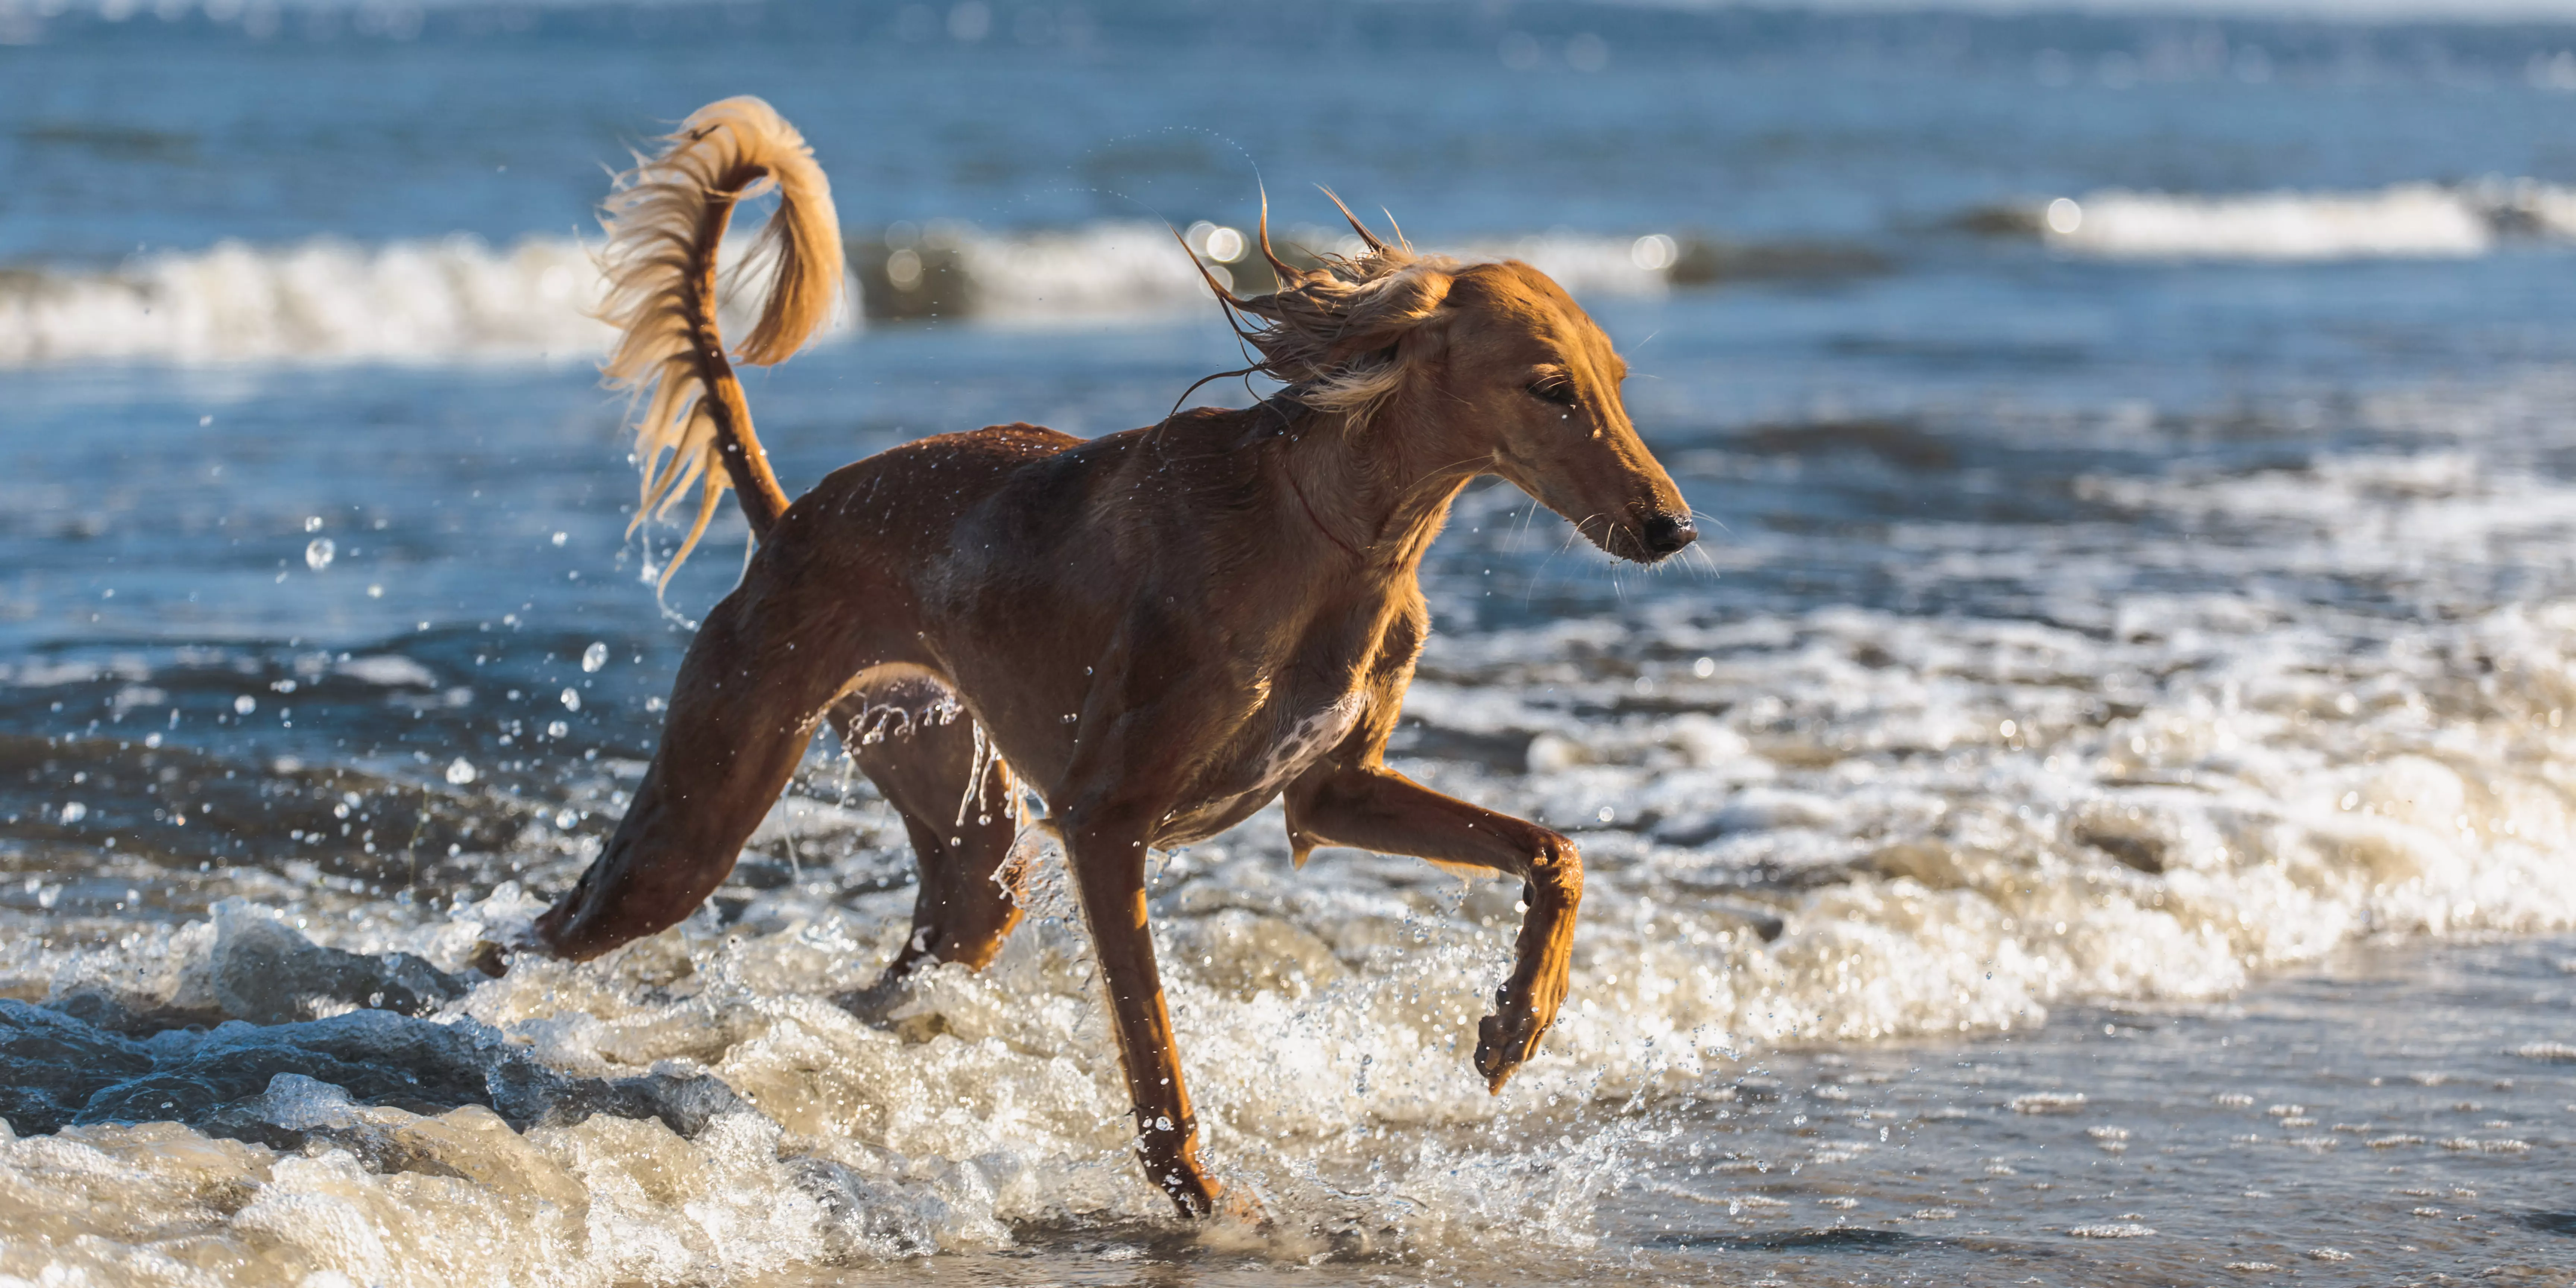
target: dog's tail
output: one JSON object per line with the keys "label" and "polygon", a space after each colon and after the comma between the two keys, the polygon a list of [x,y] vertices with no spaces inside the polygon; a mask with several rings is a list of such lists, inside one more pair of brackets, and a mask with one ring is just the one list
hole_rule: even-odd
{"label": "dog's tail", "polygon": [[757,439],[717,323],[718,250],[737,202],[776,189],[779,205],[740,271],[767,276],[767,295],[753,330],[733,358],[762,366],[785,361],[828,319],[841,299],[844,258],[828,182],[798,132],[761,99],[745,96],[712,103],[693,114],[654,157],[638,155],[635,168],[617,177],[602,216],[608,239],[599,259],[608,290],[597,315],[622,333],[602,372],[609,386],[630,391],[645,410],[635,424],[635,456],[643,474],[641,502],[629,530],[660,514],[694,489],[700,502],[689,536],[660,575],[664,585],[705,532],[724,488],[733,486],[754,533],[764,536],[790,504]]}

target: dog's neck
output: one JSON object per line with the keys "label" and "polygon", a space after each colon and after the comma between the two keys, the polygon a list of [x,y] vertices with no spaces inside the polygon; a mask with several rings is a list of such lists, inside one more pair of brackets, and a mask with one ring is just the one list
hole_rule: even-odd
{"label": "dog's neck", "polygon": [[1280,460],[1279,477],[1294,509],[1365,577],[1407,577],[1414,573],[1444,522],[1454,498],[1477,473],[1482,454],[1460,459],[1445,425],[1427,424],[1403,398],[1381,409],[1364,425],[1354,427],[1345,414],[1312,410],[1283,398],[1252,410],[1271,423],[1270,441]]}

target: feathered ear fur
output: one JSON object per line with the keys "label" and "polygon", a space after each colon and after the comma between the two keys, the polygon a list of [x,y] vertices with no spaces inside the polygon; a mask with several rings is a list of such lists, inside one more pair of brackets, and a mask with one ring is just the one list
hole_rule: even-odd
{"label": "feathered ear fur", "polygon": [[1321,255],[1317,269],[1303,270],[1286,263],[1274,252],[1269,234],[1265,193],[1258,231],[1259,248],[1281,283],[1276,291],[1244,300],[1210,280],[1209,285],[1227,307],[1236,332],[1262,356],[1254,370],[1288,384],[1290,395],[1314,409],[1343,413],[1354,428],[1364,426],[1405,383],[1414,364],[1398,342],[1439,312],[1459,264],[1444,257],[1419,255],[1405,241],[1383,242],[1326,189],[1364,246],[1357,255]]}

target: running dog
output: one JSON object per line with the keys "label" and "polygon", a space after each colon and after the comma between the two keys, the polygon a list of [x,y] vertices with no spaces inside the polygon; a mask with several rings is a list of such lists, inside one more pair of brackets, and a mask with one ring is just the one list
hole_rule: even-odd
{"label": "running dog", "polygon": [[[1623,411],[1623,362],[1605,335],[1555,282],[1521,262],[1464,263],[1381,241],[1344,208],[1366,249],[1301,270],[1258,239],[1279,289],[1248,299],[1208,281],[1263,374],[1284,386],[1256,407],[1181,411],[1154,425],[1087,441],[1024,423],[925,438],[841,468],[792,504],[768,466],[731,364],[784,361],[825,321],[839,296],[844,262],[827,182],[799,135],[762,100],[738,97],[707,106],[618,182],[606,206],[607,319],[622,335],[604,373],[640,398],[641,521],[695,492],[694,544],[730,486],[759,541],[739,585],[708,613],[681,665],[659,750],[605,852],[537,923],[538,950],[584,960],[682,921],[719,885],[826,720],[906,824],[921,870],[913,933],[887,978],[935,961],[984,967],[1017,921],[1023,823],[1059,838],[1099,957],[1147,1173],[1186,1216],[1210,1213],[1220,1187],[1204,1170],[1147,924],[1147,852],[1213,837],[1280,796],[1297,863],[1323,844],[1418,856],[1449,869],[1521,880],[1527,908],[1512,968],[1479,1032],[1473,1065],[1496,1093],[1536,1048],[1563,1002],[1583,866],[1565,835],[1425,789],[1382,763],[1430,623],[1417,572],[1455,497],[1476,476],[1500,474],[1612,555],[1653,563],[1695,540],[1690,511]],[[717,324],[717,251],[738,201],[773,187],[780,199],[755,253],[768,289],[756,326],[730,358]],[[1043,820],[1022,819],[1022,788],[1043,804]]]}

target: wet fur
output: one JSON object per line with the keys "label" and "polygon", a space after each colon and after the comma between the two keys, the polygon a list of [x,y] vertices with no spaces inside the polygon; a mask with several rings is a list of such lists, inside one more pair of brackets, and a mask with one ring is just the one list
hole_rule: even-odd
{"label": "wet fur", "polygon": [[[1017,808],[962,809],[965,800],[1017,801],[1023,784],[1043,803],[1098,949],[1148,1175],[1186,1214],[1211,1211],[1220,1187],[1206,1174],[1144,918],[1147,852],[1216,835],[1282,796],[1297,862],[1320,844],[1367,848],[1521,880],[1529,908],[1510,973],[1480,1029],[1474,1067],[1496,1093],[1535,1049],[1562,1004],[1583,866],[1562,834],[1423,789],[1382,763],[1429,621],[1417,569],[1459,490],[1482,473],[1506,476],[1610,552],[1651,562],[1692,539],[1683,500],[1630,426],[1616,392],[1624,368],[1599,328],[1547,277],[1519,263],[1461,265],[1369,239],[1368,253],[1303,272],[1280,262],[1281,290],[1249,300],[1217,292],[1283,391],[1251,409],[1200,409],[1089,441],[1022,423],[918,440],[840,469],[791,504],[767,472],[720,348],[709,300],[671,282],[712,281],[721,192],[698,210],[687,255],[640,258],[616,291],[692,309],[688,355],[660,350],[662,378],[703,381],[706,434],[681,441],[709,477],[720,462],[761,539],[740,585],[707,615],[677,677],[661,747],[605,853],[537,924],[542,949],[581,960],[680,922],[715,888],[827,721],[908,825],[923,874],[913,931],[887,980],[929,961],[988,964],[1017,920]],[[732,173],[677,157],[714,136],[685,128],[647,171],[676,176]],[[787,290],[818,291],[825,267],[808,259]],[[894,737],[884,713],[947,710],[958,719],[909,718]],[[648,413],[644,446],[669,437]]]}

